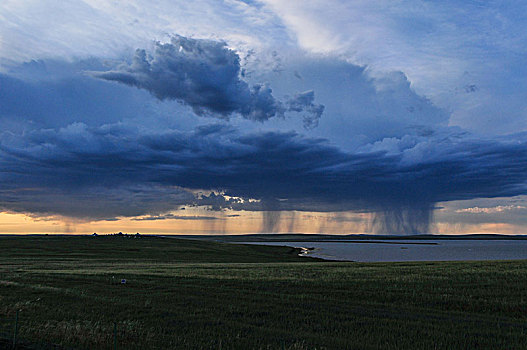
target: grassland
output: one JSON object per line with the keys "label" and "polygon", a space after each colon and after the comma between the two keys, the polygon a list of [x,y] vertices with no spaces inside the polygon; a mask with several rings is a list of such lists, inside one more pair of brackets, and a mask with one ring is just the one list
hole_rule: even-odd
{"label": "grassland", "polygon": [[[370,264],[323,262],[297,257],[294,249],[283,247],[247,246],[166,238],[82,237],[30,236],[24,237],[0,236],[0,332],[10,333],[15,312],[19,309],[20,323],[19,336],[27,342],[54,344],[77,349],[110,349],[114,348],[113,329],[116,323],[118,349],[479,349],[527,349],[527,261],[493,262],[383,263]],[[126,284],[113,283],[123,278],[127,280]]]}

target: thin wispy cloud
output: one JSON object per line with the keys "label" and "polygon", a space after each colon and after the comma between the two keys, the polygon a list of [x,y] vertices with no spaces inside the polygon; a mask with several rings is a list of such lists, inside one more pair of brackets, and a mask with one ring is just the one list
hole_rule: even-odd
{"label": "thin wispy cloud", "polygon": [[455,210],[458,213],[482,214],[481,213],[487,214],[500,213],[502,212],[515,210],[522,209],[526,209],[527,207],[519,205],[499,205],[501,206],[497,206],[488,208],[474,207]]}

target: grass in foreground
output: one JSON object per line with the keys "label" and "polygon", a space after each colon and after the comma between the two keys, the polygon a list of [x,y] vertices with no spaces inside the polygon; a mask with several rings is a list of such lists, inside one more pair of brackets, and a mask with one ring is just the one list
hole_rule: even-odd
{"label": "grass in foreground", "polygon": [[[118,349],[432,349],[527,349],[527,262],[380,263],[374,264],[319,262],[297,257],[291,248],[231,245],[209,242],[153,238],[129,239],[117,237],[5,237],[0,237],[0,329],[8,331],[16,310],[20,310],[20,337],[37,343],[42,341],[80,349],[112,349],[114,321],[117,325]],[[118,279],[127,278],[126,285],[112,284],[112,276]]]}

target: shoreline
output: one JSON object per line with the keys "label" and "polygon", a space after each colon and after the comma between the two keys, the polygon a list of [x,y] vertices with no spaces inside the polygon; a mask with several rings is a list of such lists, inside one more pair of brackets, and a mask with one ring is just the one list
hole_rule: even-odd
{"label": "shoreline", "polygon": [[299,257],[302,257],[314,259],[318,259],[329,262],[357,262],[354,260],[344,260],[335,258],[333,259],[327,256],[319,255],[316,252],[317,248],[313,247],[299,247],[295,246],[294,248],[300,250],[298,254]]}
{"label": "shoreline", "polygon": [[239,244],[279,246],[293,247],[297,256],[318,259],[322,261],[341,262],[363,262],[368,263],[383,262],[438,262],[471,261],[512,261],[527,260],[527,243],[520,244],[510,241],[490,241],[484,242],[479,240],[472,242],[463,241],[425,242],[418,244],[411,244],[415,242],[402,242],[398,243],[392,242],[375,242],[375,244],[367,245],[357,244],[365,242],[295,242],[264,242],[235,242]]}
{"label": "shoreline", "polygon": [[296,247],[294,248],[300,249],[300,253],[297,255],[303,257],[308,256],[309,252],[315,250],[315,248],[300,247]]}

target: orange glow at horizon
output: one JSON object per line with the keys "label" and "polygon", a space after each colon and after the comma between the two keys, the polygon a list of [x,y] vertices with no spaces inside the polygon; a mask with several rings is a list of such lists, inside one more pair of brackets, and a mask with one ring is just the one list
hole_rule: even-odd
{"label": "orange glow at horizon", "polygon": [[[79,234],[125,232],[130,233],[179,234],[229,234],[260,233],[264,232],[262,214],[261,212],[213,212],[202,210],[187,210],[184,215],[178,215],[174,218],[168,218],[161,220],[145,220],[150,217],[120,218],[113,220],[90,221],[58,217],[39,217],[16,213],[0,213],[0,233],[9,234],[47,233],[52,234]],[[355,221],[360,220],[366,222],[365,214],[348,214],[360,219],[353,218],[348,222],[353,225],[346,225],[347,216],[343,214],[334,215],[330,213],[287,212],[278,214],[281,218],[274,227],[273,232],[318,233],[359,233],[365,230],[364,224],[357,225]],[[355,225],[360,231],[354,230]],[[207,219],[199,219],[203,216]]]}
{"label": "orange glow at horizon", "polygon": [[[232,234],[265,233],[261,212],[214,212],[203,210],[187,210],[184,215],[174,215],[162,220],[141,220],[149,217],[119,218],[114,221],[101,220],[97,221],[90,221],[58,217],[40,217],[17,213],[0,213],[0,234],[90,234],[94,232],[105,234],[118,232],[133,233],[137,232],[149,234]],[[369,214],[361,213],[348,213],[282,212],[273,232],[278,233],[316,233],[339,234],[368,233]],[[486,233],[520,234],[525,233],[525,228],[510,224],[498,223],[472,224],[461,224],[440,222],[432,225],[432,233],[447,234]],[[199,219],[204,216],[208,219]]]}

